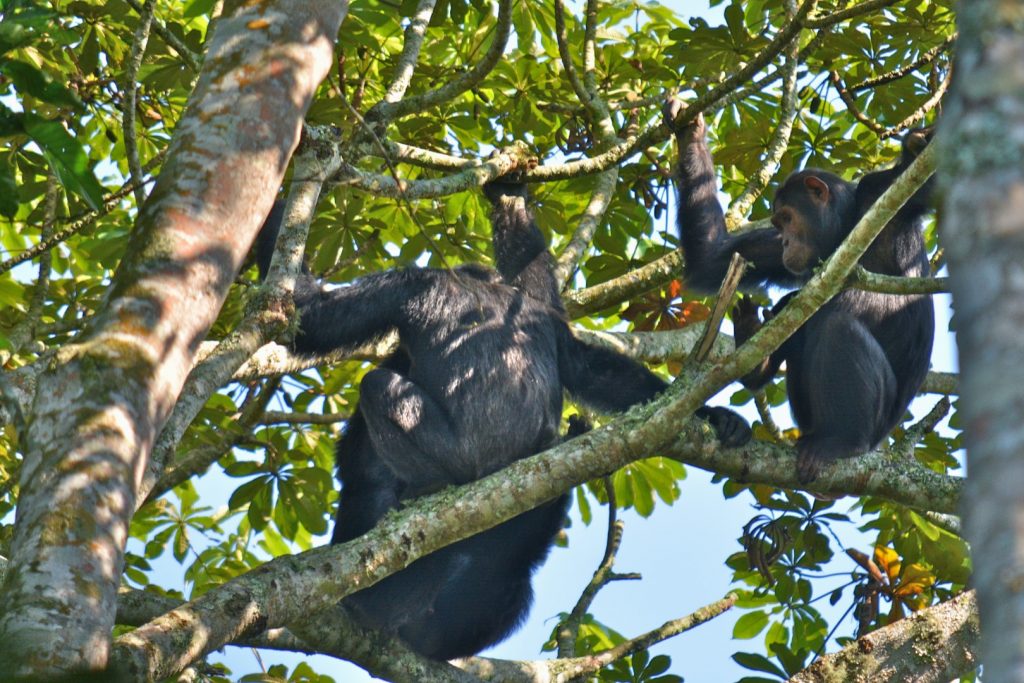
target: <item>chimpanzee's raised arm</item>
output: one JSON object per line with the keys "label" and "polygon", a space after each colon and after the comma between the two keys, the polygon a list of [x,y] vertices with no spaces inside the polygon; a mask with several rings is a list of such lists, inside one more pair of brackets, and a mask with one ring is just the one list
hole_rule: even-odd
{"label": "chimpanzee's raised arm", "polygon": [[[863,215],[917,157],[932,139],[933,126],[910,131],[902,139],[901,159],[891,168],[873,172],[866,175],[858,182],[855,195],[858,217]],[[913,223],[930,209],[936,180],[932,177],[922,186],[900,210],[898,219],[907,223]]]}
{"label": "chimpanzee's raised arm", "polygon": [[554,277],[554,261],[549,251],[545,237],[535,222],[532,213],[528,207],[528,193],[525,185],[521,181],[521,172],[515,171],[485,184],[483,188],[485,195],[491,203],[492,240],[496,265],[505,283],[518,288],[526,294],[550,305],[558,310],[563,308],[559,293],[559,286]]}
{"label": "chimpanzee's raised arm", "polygon": [[717,291],[734,253],[738,253],[751,264],[741,283],[745,287],[769,281],[781,284],[798,281],[782,264],[782,241],[774,228],[759,229],[731,236],[726,230],[723,210],[717,198],[718,184],[713,161],[705,140],[706,128],[702,114],[688,125],[678,126],[676,122],[686,107],[679,99],[671,98],[665,102],[663,111],[665,124],[675,134],[678,150],[675,178],[678,190],[678,207],[677,224],[686,261],[686,283],[691,289],[707,292]]}

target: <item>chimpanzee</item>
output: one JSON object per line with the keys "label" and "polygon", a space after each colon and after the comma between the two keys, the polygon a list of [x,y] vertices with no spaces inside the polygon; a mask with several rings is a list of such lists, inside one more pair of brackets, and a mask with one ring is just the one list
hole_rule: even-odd
{"label": "chimpanzee", "polygon": [[[806,483],[816,478],[823,463],[859,455],[877,446],[900,421],[927,374],[934,333],[934,310],[929,296],[886,294],[850,289],[840,293],[810,318],[793,336],[742,381],[753,390],[765,385],[786,361],[789,405],[801,433],[797,446],[799,481]],[[914,130],[903,139],[901,158],[893,168],[867,174],[857,184],[818,169],[806,169],[789,176],[775,195],[771,227],[734,235],[726,233],[722,209],[717,201],[715,168],[705,140],[705,125],[702,115],[686,127],[674,125],[686,105],[671,97],[664,107],[664,122],[675,134],[679,148],[677,179],[679,191],[678,222],[690,288],[709,291],[717,287],[733,254],[737,252],[751,263],[741,283],[798,286],[807,281],[818,264],[831,255],[875,201],[927,145],[931,129]],[[930,271],[919,223],[930,205],[931,180],[892,219],[859,262],[869,271],[887,275],[924,276]],[[743,301],[733,312],[737,345],[749,339],[761,326],[756,305]],[[775,315],[792,297],[787,294],[770,313]]]}
{"label": "chimpanzee", "polygon": [[[492,204],[493,242],[497,271],[473,263],[448,270],[415,267],[372,274],[328,292],[305,269],[293,293],[301,324],[293,345],[298,352],[317,353],[357,346],[396,330],[401,348],[363,378],[359,405],[337,446],[338,473],[342,488],[332,543],[346,542],[370,530],[384,514],[413,497],[481,478],[556,443],[564,391],[602,411],[622,411],[653,398],[667,386],[664,381],[627,356],[576,340],[568,326],[546,241],[527,207],[527,193],[516,174],[487,184],[483,190]],[[407,568],[343,600],[363,625],[393,631],[422,655],[441,660],[470,655],[504,639],[523,622],[532,600],[531,574],[545,558],[563,522],[569,499],[566,494],[491,529],[421,558]],[[740,445],[750,438],[749,426],[729,409],[704,407],[696,414],[710,421],[725,445]],[[280,220],[280,210],[271,215],[257,242],[260,273],[265,276]]]}

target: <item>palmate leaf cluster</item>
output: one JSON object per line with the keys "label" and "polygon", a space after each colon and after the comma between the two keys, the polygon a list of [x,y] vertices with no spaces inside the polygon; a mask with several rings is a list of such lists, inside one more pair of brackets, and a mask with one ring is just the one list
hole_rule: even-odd
{"label": "palmate leaf cluster", "polygon": [[[130,177],[123,124],[127,69],[139,16],[135,0],[7,1],[0,5],[0,357],[6,373],[37,363],[74,338],[101,304],[114,269],[131,243],[134,197],[121,190]],[[332,478],[333,444],[340,425],[238,420],[250,401],[283,412],[348,415],[356,404],[365,362],[351,360],[284,378],[261,377],[227,385],[206,404],[178,446],[180,456],[210,447],[224,450],[211,475],[195,478],[140,510],[132,524],[126,585],[197,595],[276,556],[309,548],[325,535],[337,496]],[[746,681],[782,679],[804,667],[833,637],[856,635],[856,621],[829,622],[816,599],[858,609],[861,630],[873,628],[960,591],[967,579],[969,562],[963,541],[916,512],[867,498],[855,506],[813,501],[804,494],[724,480],[722,494],[754,500],[763,523],[784,531],[771,564],[757,566],[772,543],[763,536],[755,541],[763,556],[727,546],[719,559],[733,570],[743,612],[735,627],[738,664],[755,672]],[[954,33],[951,1],[900,2],[800,36],[796,117],[773,181],[806,164],[830,169],[850,178],[892,160],[897,149],[885,131],[897,133],[944,84],[952,52],[941,47]],[[706,94],[761,53],[787,20],[786,2],[711,2],[703,16],[691,16],[654,2],[597,2],[594,86],[608,104],[619,137],[658,125],[661,99],[678,88],[691,99]],[[502,144],[523,139],[546,165],[593,155],[604,147],[568,80],[558,54],[553,3],[519,1],[512,8],[514,34],[503,59],[477,86],[439,105],[393,120],[386,140],[467,159],[480,159]],[[367,273],[411,265],[449,267],[465,262],[491,262],[487,203],[475,189],[410,203],[340,185],[325,188],[306,247],[311,269],[332,283],[344,283]],[[665,137],[621,163],[615,192],[570,283],[573,290],[610,282],[676,249],[670,181],[671,145]],[[188,99],[219,2],[161,0],[138,75],[135,134],[143,167],[154,177]],[[342,139],[362,134],[361,117],[386,94],[416,2],[354,1],[338,38],[336,62],[306,117],[312,126],[334,126]],[[780,72],[780,56],[705,112],[725,195],[737,197],[760,170],[780,119],[781,79],[758,80]],[[435,89],[472,68],[487,50],[496,31],[495,1],[441,0],[434,11],[409,94]],[[574,321],[587,328],[665,331],[701,322],[708,309],[676,279]],[[615,503],[648,516],[679,498],[686,469],[674,461],[654,458],[626,468],[611,477]],[[556,254],[569,242],[591,195],[593,175],[534,185],[535,213]],[[5,554],[18,493],[18,430],[12,422],[0,434],[0,556]],[[858,548],[878,562],[886,580],[879,610],[865,612],[870,573],[847,561],[832,526],[858,524],[877,547]],[[600,681],[676,681],[665,658],[641,652],[598,674]],[[913,450],[917,460],[940,472],[955,469],[959,438],[955,413],[948,429],[924,436]],[[215,340],[235,329],[256,289],[251,268],[240,275],[210,335]],[[589,618],[575,646],[580,655],[621,642],[612,613]],[[443,171],[367,157],[355,160],[358,170],[415,179],[438,177]],[[575,498],[586,524],[609,502],[606,487],[597,483],[578,489]],[[567,38],[579,71],[585,35],[580,7],[570,5]],[[70,226],[42,260],[21,255]],[[753,204],[749,220],[765,219],[770,210],[771,187]],[[874,87],[856,87],[920,62],[905,75]],[[852,2],[819,2],[816,18],[842,10]],[[768,404],[784,406],[783,379],[767,391]],[[839,95],[831,71],[853,92],[856,112]],[[741,389],[732,402],[748,405],[754,397]],[[785,438],[758,424],[759,438]],[[658,369],[674,375],[684,357]],[[47,209],[47,188],[56,193],[56,203]],[[928,108],[921,123],[934,120],[937,110]],[[927,243],[937,249],[933,227]]]}

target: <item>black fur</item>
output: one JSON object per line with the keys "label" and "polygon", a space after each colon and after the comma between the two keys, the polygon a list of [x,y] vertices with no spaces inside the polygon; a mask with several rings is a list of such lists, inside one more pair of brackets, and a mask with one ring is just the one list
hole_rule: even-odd
{"label": "black fur", "polygon": [[[885,294],[848,289],[826,304],[757,370],[743,380],[755,389],[772,379],[784,360],[788,366],[787,385],[790,408],[801,433],[798,446],[800,480],[806,483],[816,477],[822,463],[859,455],[877,446],[900,421],[928,371],[934,333],[934,310],[930,296]],[[768,283],[796,287],[810,279],[811,271],[795,274],[784,266],[781,233],[773,227],[730,236],[726,231],[722,210],[716,198],[717,185],[713,162],[704,138],[702,119],[676,131],[680,154],[676,179],[680,193],[678,223],[686,261],[688,286],[709,292],[718,287],[732,254],[737,251],[751,263],[742,284]],[[782,210],[793,210],[809,227],[809,241],[819,261],[830,256],[874,202],[910,164],[929,139],[929,131],[914,131],[905,138],[900,161],[891,169],[869,173],[856,184],[821,170],[808,169],[789,176],[775,196],[775,216]],[[899,211],[859,261],[869,271],[887,275],[924,276],[930,269],[919,223],[930,204],[931,181]],[[828,202],[814,202],[805,181],[812,175],[828,186]],[[677,118],[679,103],[670,100],[666,107],[666,124]],[[788,295],[774,307],[776,312],[789,301]],[[752,332],[742,335],[737,326],[737,343]]]}
{"label": "black fur", "polygon": [[[412,497],[479,479],[557,442],[564,392],[602,411],[623,411],[660,393],[667,384],[631,358],[574,339],[566,322],[547,244],[527,208],[524,186],[496,181],[484,189],[492,203],[493,241],[498,271],[471,264],[449,271],[416,267],[373,274],[327,292],[305,271],[293,294],[301,320],[294,346],[298,352],[316,353],[357,346],[397,329],[401,349],[362,379],[360,403],[337,446],[338,473],[342,488],[332,543],[342,543],[369,531],[385,513]],[[564,495],[492,529],[434,553],[344,601],[364,625],[394,631],[415,650],[436,660],[471,655],[505,638],[523,622],[532,601],[531,575],[544,559],[562,525],[570,497]],[[750,430],[741,418],[725,408],[701,409],[730,444],[746,442]],[[257,252],[262,275],[266,273],[278,225],[271,219],[260,235]]]}

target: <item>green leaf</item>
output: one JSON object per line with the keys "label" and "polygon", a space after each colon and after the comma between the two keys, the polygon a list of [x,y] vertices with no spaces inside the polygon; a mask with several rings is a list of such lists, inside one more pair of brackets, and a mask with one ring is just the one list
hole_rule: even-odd
{"label": "green leaf", "polygon": [[256,495],[251,499],[247,512],[247,518],[255,531],[262,531],[266,528],[271,516],[273,509],[272,488],[269,483],[256,491]]}
{"label": "green leaf", "polygon": [[590,504],[583,486],[578,486],[576,489],[576,494],[577,504],[583,523],[588,526],[592,520],[592,512]]}
{"label": "green leaf", "polygon": [[54,81],[50,76],[33,65],[19,60],[6,60],[0,67],[0,71],[10,79],[21,94],[27,94],[52,104],[74,108],[79,108],[82,104],[77,95],[62,85]]}
{"label": "green leaf", "polygon": [[237,461],[225,467],[223,472],[231,477],[248,477],[260,471],[261,467],[258,463],[250,461]]}
{"label": "green leaf", "polygon": [[276,532],[273,528],[269,526],[265,529],[261,543],[265,550],[275,557],[291,554],[291,550],[281,535]]}
{"label": "green leaf", "polygon": [[734,627],[733,634],[733,638],[738,639],[749,639],[755,637],[768,625],[769,617],[767,613],[763,611],[754,611],[743,615],[738,619]]}
{"label": "green leaf", "polygon": [[0,279],[0,308],[20,308],[25,305],[25,286],[13,279],[8,271]]}
{"label": "green leaf", "polygon": [[732,659],[745,668],[757,671],[773,674],[785,679],[785,672],[778,666],[766,657],[760,654],[750,653],[738,652],[732,655]]}
{"label": "green leaf", "polygon": [[0,102],[0,137],[8,137],[24,133],[23,120],[22,114],[13,111]]}
{"label": "green leaf", "polygon": [[739,45],[746,43],[748,39],[745,25],[743,8],[736,4],[732,4],[724,10],[724,16],[734,42]]}
{"label": "green leaf", "polygon": [[184,559],[188,552],[189,548],[189,541],[187,528],[183,525],[177,528],[174,538],[174,545],[172,549],[172,553],[176,560],[180,562]]}
{"label": "green leaf", "polygon": [[104,189],[93,174],[88,157],[81,145],[71,137],[61,124],[55,121],[49,121],[27,111],[23,117],[25,131],[41,149],[58,179],[65,188],[81,197],[92,208],[98,210],[103,204]]}
{"label": "green leaf", "polygon": [[238,509],[252,501],[260,491],[269,486],[269,478],[265,476],[260,476],[242,485],[235,490],[230,497],[228,504],[231,509]]}
{"label": "green leaf", "polygon": [[285,505],[294,513],[305,528],[314,533],[318,534],[326,531],[326,522],[323,512],[322,506],[315,501],[315,496],[310,495],[310,491],[301,489],[294,479],[281,483],[279,489],[281,504]]}
{"label": "green leaf", "polygon": [[18,188],[14,175],[14,171],[11,165],[7,163],[0,163],[0,214],[8,218],[13,218],[17,212],[18,208]]}
{"label": "green leaf", "polygon": [[0,24],[0,55],[12,50],[31,43],[53,20],[56,15],[51,11],[46,9],[33,7],[16,13],[11,13],[5,3],[2,7],[5,13]]}
{"label": "green leaf", "polygon": [[669,668],[671,664],[671,658],[665,655],[658,655],[652,658],[644,670],[645,676],[656,676],[665,673]]}
{"label": "green leaf", "polygon": [[183,18],[189,19],[195,17],[209,15],[215,4],[215,0],[193,0],[185,6],[182,14]]}

